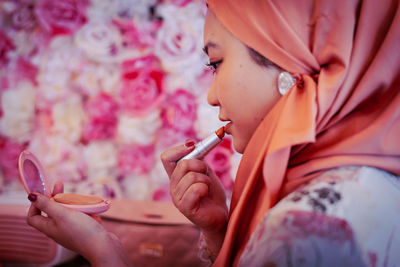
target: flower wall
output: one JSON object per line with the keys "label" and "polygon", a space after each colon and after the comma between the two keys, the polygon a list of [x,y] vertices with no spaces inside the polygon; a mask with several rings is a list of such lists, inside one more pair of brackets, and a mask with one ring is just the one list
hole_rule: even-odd
{"label": "flower wall", "polygon": [[[218,109],[210,107],[206,100],[207,90],[212,80],[212,72],[205,68],[206,58],[202,51],[202,31],[206,6],[203,1],[175,0],[163,1],[139,0],[2,0],[0,7],[0,193],[24,190],[19,182],[17,164],[19,153],[26,148],[34,153],[41,161],[51,182],[62,180],[65,185],[65,191],[100,195],[110,198],[126,198],[138,200],[169,200],[169,181],[159,158],[161,152],[188,139],[200,140],[223,125],[218,119]],[[233,151],[229,137],[206,158],[220,178],[229,195],[232,188],[238,157]]]}

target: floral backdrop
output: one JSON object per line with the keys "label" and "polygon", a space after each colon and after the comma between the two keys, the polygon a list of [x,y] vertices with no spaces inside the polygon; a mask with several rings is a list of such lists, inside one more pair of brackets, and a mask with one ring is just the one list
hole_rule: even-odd
{"label": "floral backdrop", "polygon": [[[27,148],[40,159],[51,183],[61,179],[65,185],[65,191],[101,195],[108,198],[126,198],[140,200],[169,201],[169,181],[159,159],[160,153],[167,148],[189,139],[200,140],[223,125],[218,120],[218,109],[208,106],[206,99],[207,91],[212,79],[212,72],[205,67],[207,59],[202,52],[202,30],[206,6],[202,0],[56,0],[1,0],[0,6],[0,193],[23,190],[19,180],[17,165],[19,153]],[[220,178],[229,195],[232,188],[238,157],[233,151],[229,137],[206,158]]]}

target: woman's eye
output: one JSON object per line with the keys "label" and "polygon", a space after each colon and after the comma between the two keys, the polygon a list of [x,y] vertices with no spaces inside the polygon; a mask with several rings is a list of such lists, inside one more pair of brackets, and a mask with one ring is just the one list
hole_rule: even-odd
{"label": "woman's eye", "polygon": [[222,62],[222,60],[217,60],[219,61],[214,61],[206,64],[206,66],[212,70],[213,72],[214,73],[215,73],[217,69]]}

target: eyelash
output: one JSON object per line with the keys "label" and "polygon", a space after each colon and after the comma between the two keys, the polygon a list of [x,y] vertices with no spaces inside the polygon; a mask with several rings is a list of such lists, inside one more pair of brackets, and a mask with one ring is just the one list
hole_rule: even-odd
{"label": "eyelash", "polygon": [[217,70],[217,69],[222,62],[222,60],[217,60],[219,61],[214,61],[206,64],[207,67],[210,68],[213,72],[214,74]]}

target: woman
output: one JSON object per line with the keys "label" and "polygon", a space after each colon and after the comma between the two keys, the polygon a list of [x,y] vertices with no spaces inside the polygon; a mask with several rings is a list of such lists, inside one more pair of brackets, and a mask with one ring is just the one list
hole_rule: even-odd
{"label": "woman", "polygon": [[[400,261],[397,255],[400,247],[399,221],[400,183],[396,175],[400,175],[400,71],[398,46],[400,39],[400,7],[398,1],[383,0],[377,1],[310,1],[250,1],[242,2],[209,0],[204,35],[205,49],[215,76],[208,97],[209,104],[220,107],[220,120],[229,121],[226,132],[232,135],[235,149],[243,155],[236,178],[230,209],[228,213],[223,190],[212,170],[201,160],[194,159],[175,162],[195,148],[192,141],[166,151],[160,156],[171,181],[171,193],[174,203],[183,214],[202,229],[206,253],[216,266],[246,265],[251,266],[362,266],[395,265]],[[122,264],[123,254],[115,240],[86,215],[67,210],[39,195],[33,195],[28,222],[62,244],[77,251],[94,264],[99,262],[96,256]],[[74,217],[79,217],[80,225],[93,225],[83,230],[74,230]],[[45,211],[50,218],[40,217],[40,210]],[[74,238],[78,233],[80,237],[79,245]],[[90,246],[94,239],[98,246]],[[108,245],[104,240],[113,240]]]}

